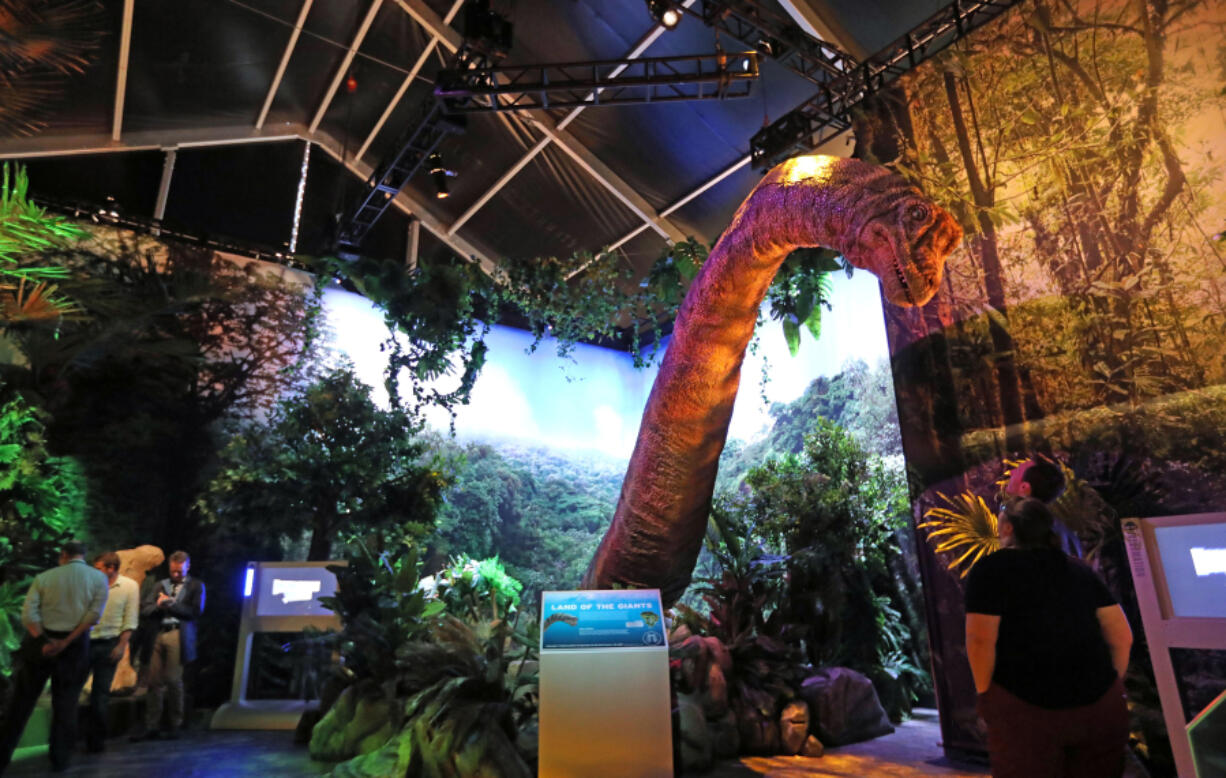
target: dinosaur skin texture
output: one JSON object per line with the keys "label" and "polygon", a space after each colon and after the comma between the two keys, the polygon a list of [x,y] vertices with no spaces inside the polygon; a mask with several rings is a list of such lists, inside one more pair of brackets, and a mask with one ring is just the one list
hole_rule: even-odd
{"label": "dinosaur skin texture", "polygon": [[853,266],[871,271],[881,280],[887,300],[898,306],[921,306],[937,292],[946,257],[960,243],[962,232],[953,218],[894,172],[857,160],[815,155],[790,159],[771,170],[747,197],[694,280],[679,311],[672,337],[646,407],[613,521],[587,570],[584,588],[659,588],[668,608],[687,588],[706,530],[718,464],[730,422],[744,356],[764,295],[785,257],[796,248],[820,246],[838,250]]}

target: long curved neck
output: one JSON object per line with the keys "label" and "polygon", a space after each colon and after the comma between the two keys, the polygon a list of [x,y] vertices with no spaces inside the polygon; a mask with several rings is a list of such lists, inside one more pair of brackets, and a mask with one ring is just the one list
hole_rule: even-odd
{"label": "long curved neck", "polygon": [[842,250],[857,228],[847,183],[860,161],[823,159],[821,178],[810,176],[788,180],[786,165],[763,180],[738,211],[731,224],[708,257],[680,309],[672,337],[646,407],[614,519],[585,577],[584,586],[605,589],[615,584],[639,588],[660,588],[666,604],[675,601],[688,585],[706,528],[718,464],[733,411],[745,350],[751,338],[763,298],[783,260],[797,247],[823,245]]}

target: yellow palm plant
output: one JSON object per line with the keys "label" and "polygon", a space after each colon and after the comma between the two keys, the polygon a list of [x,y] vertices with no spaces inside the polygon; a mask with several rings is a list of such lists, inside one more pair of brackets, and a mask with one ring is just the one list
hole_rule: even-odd
{"label": "yellow palm plant", "polygon": [[[1065,488],[1059,497],[1049,505],[1053,515],[1070,530],[1078,535],[1084,543],[1089,537],[1086,558],[1091,560],[1096,554],[1102,539],[1114,526],[1115,512],[1102,496],[1085,480],[1081,478],[1064,461],[1049,456],[1046,460],[1057,465],[1064,476]],[[995,484],[1002,493],[1016,467],[1028,460],[1011,460],[1005,459],[1005,471]]]}
{"label": "yellow palm plant", "polygon": [[999,546],[996,515],[982,498],[967,491],[950,497],[938,491],[937,495],[949,507],[934,507],[924,513],[925,521],[917,526],[927,531],[927,538],[936,553],[940,555],[957,556],[947,563],[948,570],[959,570],[960,577],[965,577],[979,559],[997,550]]}

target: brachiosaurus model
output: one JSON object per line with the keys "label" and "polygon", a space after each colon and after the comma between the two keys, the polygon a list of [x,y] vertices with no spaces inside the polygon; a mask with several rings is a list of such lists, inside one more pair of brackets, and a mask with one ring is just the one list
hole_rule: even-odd
{"label": "brachiosaurus model", "polygon": [[719,457],[723,450],[737,392],[741,366],[765,294],[783,260],[796,248],[821,246],[839,251],[853,266],[871,271],[881,280],[887,300],[899,306],[920,306],[936,294],[945,260],[961,239],[962,231],[952,217],[893,171],[858,160],[815,155],[792,158],[771,170],[744,201],[693,282],[678,313],[673,334],[648,400],[614,517],[584,577],[584,588],[660,588],[666,608],[678,599],[688,585],[707,526]]}

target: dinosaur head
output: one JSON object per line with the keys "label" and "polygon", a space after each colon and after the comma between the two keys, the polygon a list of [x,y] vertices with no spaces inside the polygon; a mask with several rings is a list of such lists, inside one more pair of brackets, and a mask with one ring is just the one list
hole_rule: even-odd
{"label": "dinosaur head", "polygon": [[854,266],[868,270],[880,279],[887,300],[898,306],[919,306],[930,300],[937,292],[942,276],[945,260],[961,240],[962,230],[950,214],[911,186],[901,192],[895,190],[882,198],[884,202],[859,223],[855,236],[844,253],[844,258]]}
{"label": "dinosaur head", "polygon": [[887,300],[898,306],[920,306],[932,298],[939,287],[945,260],[961,239],[962,231],[952,216],[898,174],[886,168],[860,160],[820,155],[807,155],[785,161],[767,174],[750,200],[765,216],[753,214],[773,235],[782,233],[784,245],[807,246],[821,245],[840,250],[851,265],[868,270],[880,278]]}

